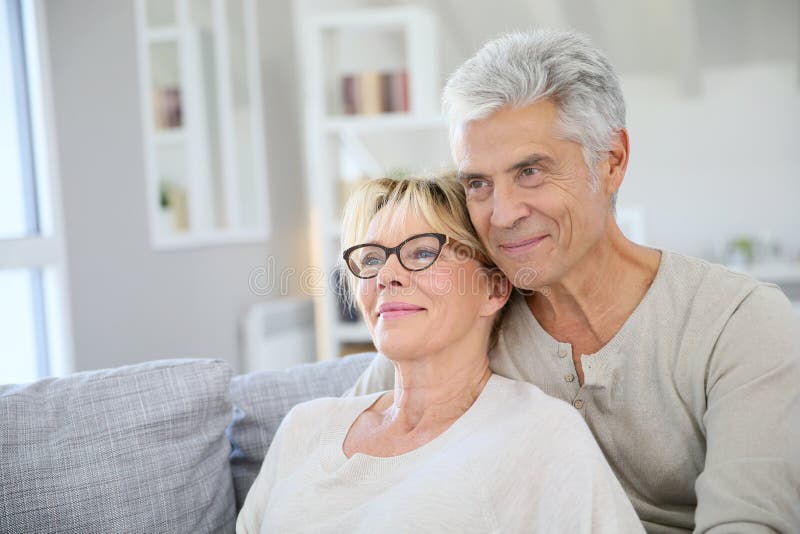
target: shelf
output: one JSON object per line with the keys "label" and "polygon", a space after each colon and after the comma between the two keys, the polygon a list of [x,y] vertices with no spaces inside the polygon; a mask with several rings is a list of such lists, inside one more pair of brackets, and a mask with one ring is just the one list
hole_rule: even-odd
{"label": "shelf", "polygon": [[156,144],[161,145],[172,145],[182,143],[184,140],[184,132],[182,128],[172,128],[170,129],[156,130],[153,134],[153,138]]}
{"label": "shelf", "polygon": [[423,116],[404,113],[388,113],[377,115],[353,115],[330,118],[324,121],[324,129],[331,133],[341,133],[345,132],[364,133],[395,131],[424,130],[428,129],[447,128],[448,124],[442,116]]}
{"label": "shelf", "polygon": [[[269,223],[261,79],[257,19],[257,0],[242,0],[230,3],[222,0],[193,5],[187,1],[135,0],[136,9],[140,95],[147,182],[149,234],[153,249],[164,250],[248,243],[263,243],[268,237]],[[174,213],[166,213],[161,209],[166,182],[178,185]]]}
{"label": "shelf", "polygon": [[428,16],[428,12],[422,8],[414,6],[391,6],[368,9],[359,9],[341,10],[328,13],[309,16],[306,20],[307,24],[316,30],[331,29],[372,29],[379,28],[384,29],[402,27],[409,24],[416,19],[424,19]]}
{"label": "shelf", "polygon": [[[295,11],[304,89],[306,164],[306,188],[312,227],[312,259],[327,269],[335,268],[340,256],[339,248],[341,203],[351,187],[363,179],[391,175],[430,175],[451,164],[448,142],[448,122],[441,116],[439,100],[440,81],[438,59],[439,34],[435,15],[431,10],[420,6],[368,7],[318,12],[310,4]],[[369,330],[363,322],[342,322],[335,292],[325,290],[315,301],[316,311],[318,359],[323,360],[339,356],[346,345],[372,345]],[[406,73],[408,99],[398,99],[392,83],[382,84],[381,105],[376,107],[374,100],[355,109],[405,109],[409,110],[369,114],[346,114],[335,111],[349,109],[342,94],[344,76],[353,76],[359,83],[358,73]],[[384,101],[387,96],[391,106]]]}
{"label": "shelf", "polygon": [[205,233],[167,234],[153,235],[152,240],[154,249],[161,251],[195,248],[209,246],[230,245],[264,243],[268,238],[268,232],[264,230],[262,231],[238,231],[240,232],[226,231],[211,232]]}
{"label": "shelf", "polygon": [[360,319],[356,322],[349,323],[341,322],[337,323],[335,331],[340,342],[371,342],[372,340],[369,330],[364,321]]}
{"label": "shelf", "polygon": [[173,26],[167,26],[154,29],[150,29],[146,31],[146,39],[151,43],[178,42],[180,34],[178,28]]}

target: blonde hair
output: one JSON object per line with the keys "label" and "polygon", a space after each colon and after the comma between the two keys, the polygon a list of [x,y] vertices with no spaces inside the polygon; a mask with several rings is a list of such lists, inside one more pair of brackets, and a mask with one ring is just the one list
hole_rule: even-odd
{"label": "blonde hair", "polygon": [[[464,187],[457,181],[454,172],[442,175],[433,177],[378,178],[367,181],[352,194],[344,208],[342,220],[341,251],[364,242],[370,225],[375,218],[387,214],[384,208],[391,209],[391,216],[383,220],[383,227],[390,231],[402,225],[408,217],[421,217],[431,226],[432,231],[448,235],[448,245],[454,248],[460,258],[474,258],[490,269],[496,269],[478,236],[467,211]],[[346,302],[351,305],[355,302],[356,278],[339,257],[340,277],[344,284]],[[493,346],[496,336],[496,327],[502,314],[498,313],[489,346]]]}

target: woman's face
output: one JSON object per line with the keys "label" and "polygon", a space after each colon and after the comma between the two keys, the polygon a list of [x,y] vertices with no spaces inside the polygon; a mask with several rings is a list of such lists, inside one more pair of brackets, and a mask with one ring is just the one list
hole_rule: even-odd
{"label": "woman's face", "polygon": [[[392,359],[405,359],[428,355],[462,343],[487,343],[494,314],[505,303],[506,298],[491,297],[489,274],[487,269],[463,250],[448,243],[442,249],[438,259],[426,270],[411,272],[403,267],[395,254],[391,254],[374,278],[357,280],[357,302],[378,350]],[[390,213],[379,213],[370,226],[364,242],[394,247],[412,236],[436,231],[420,217],[409,216],[403,224],[385,225],[381,222],[391,217]]]}

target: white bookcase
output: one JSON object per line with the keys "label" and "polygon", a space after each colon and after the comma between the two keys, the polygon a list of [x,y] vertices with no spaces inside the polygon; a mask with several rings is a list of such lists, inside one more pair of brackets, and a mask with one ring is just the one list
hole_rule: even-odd
{"label": "white bookcase", "polygon": [[[339,295],[334,286],[335,271],[340,253],[340,218],[342,205],[349,191],[362,180],[388,175],[438,172],[451,165],[446,124],[440,113],[439,38],[433,13],[421,7],[403,6],[322,12],[299,8],[295,13],[299,55],[302,66],[303,104],[307,194],[310,213],[312,262],[325,273],[315,292],[315,319],[318,359],[332,358],[370,343],[369,333],[361,318],[351,322],[343,319]],[[383,94],[383,109],[349,110],[345,78],[373,76],[384,72],[383,87],[394,87],[398,72],[406,72],[406,105],[400,110],[388,108],[387,103],[398,101],[387,90]]]}
{"label": "white bookcase", "polygon": [[268,234],[266,168],[256,4],[254,0],[136,0],[147,197],[151,240],[155,249],[173,249],[235,242],[264,241]]}

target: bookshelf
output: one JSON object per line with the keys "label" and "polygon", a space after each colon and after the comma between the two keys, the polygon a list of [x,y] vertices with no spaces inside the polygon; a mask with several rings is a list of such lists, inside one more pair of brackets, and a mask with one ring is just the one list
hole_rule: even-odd
{"label": "bookshelf", "polygon": [[242,242],[264,241],[268,235],[266,168],[256,4],[255,0],[136,0],[136,12],[143,134],[146,169],[147,206],[151,243],[155,249],[166,250]]}
{"label": "bookshelf", "polygon": [[446,123],[440,112],[439,98],[442,82],[438,68],[439,58],[436,17],[428,10],[418,6],[377,7],[321,12],[298,2],[295,13],[295,25],[302,76],[306,185],[310,215],[312,262],[325,274],[315,289],[315,320],[318,360],[337,357],[367,346],[371,340],[368,330],[361,319],[347,320],[336,288],[335,272],[340,252],[340,224],[341,208],[349,193],[363,180],[389,175],[438,172],[451,166]]}

